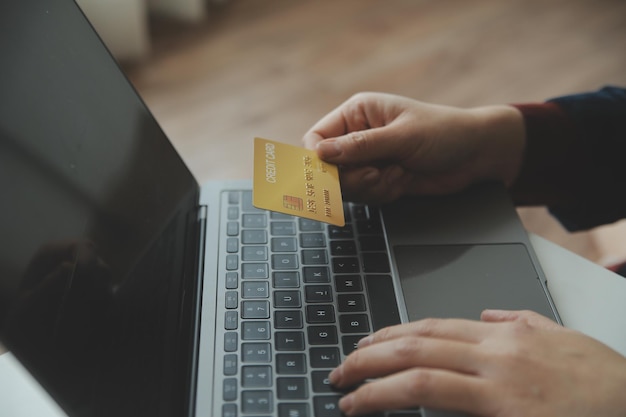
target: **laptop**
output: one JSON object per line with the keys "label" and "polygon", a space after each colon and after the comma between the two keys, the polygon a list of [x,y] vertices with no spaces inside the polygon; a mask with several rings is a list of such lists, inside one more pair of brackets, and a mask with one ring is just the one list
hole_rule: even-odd
{"label": "laptop", "polygon": [[[510,200],[500,185],[482,184],[458,194],[433,198],[407,198],[382,208],[345,203],[347,226],[338,227],[254,208],[250,181],[212,182],[200,186],[72,0],[5,0],[0,7],[0,176],[2,202],[0,206],[0,337],[3,342],[69,416],[235,416],[337,417],[339,394],[328,383],[327,374],[349,354],[361,337],[386,326],[427,317],[464,317],[476,319],[484,308],[530,309],[558,319],[544,276]],[[405,413],[426,417],[459,414],[418,408]],[[219,138],[206,137],[219,153]]]}

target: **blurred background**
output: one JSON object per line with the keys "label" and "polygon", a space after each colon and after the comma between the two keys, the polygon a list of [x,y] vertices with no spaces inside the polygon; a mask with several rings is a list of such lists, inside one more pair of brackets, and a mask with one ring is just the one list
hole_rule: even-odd
{"label": "blurred background", "polygon": [[[302,134],[318,119],[354,93],[365,90],[395,93],[434,103],[465,107],[491,104],[540,101],[559,95],[596,89],[607,84],[626,85],[626,2],[622,0],[195,0],[77,0],[200,182],[211,179],[252,177],[252,141],[255,135],[299,145]],[[541,208],[523,208],[519,211],[527,229],[603,265],[626,258],[626,227],[623,222],[582,233],[569,234]]]}

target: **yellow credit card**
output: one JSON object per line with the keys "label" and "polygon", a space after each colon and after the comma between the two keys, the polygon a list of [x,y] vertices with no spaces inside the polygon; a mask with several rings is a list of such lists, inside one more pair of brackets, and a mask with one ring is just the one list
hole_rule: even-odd
{"label": "yellow credit card", "polygon": [[253,205],[258,208],[274,211],[320,221],[343,227],[345,222],[338,170],[336,166],[320,160],[314,151],[291,145],[255,137],[254,153]]}

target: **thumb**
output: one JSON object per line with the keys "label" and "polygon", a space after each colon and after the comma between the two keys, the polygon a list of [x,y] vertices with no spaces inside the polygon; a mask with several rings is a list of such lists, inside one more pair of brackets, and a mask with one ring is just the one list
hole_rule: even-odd
{"label": "thumb", "polygon": [[344,165],[362,165],[381,160],[393,160],[402,157],[401,145],[402,141],[400,138],[390,134],[389,126],[383,127],[351,132],[345,135],[323,140],[317,144],[316,149],[320,158],[328,162]]}

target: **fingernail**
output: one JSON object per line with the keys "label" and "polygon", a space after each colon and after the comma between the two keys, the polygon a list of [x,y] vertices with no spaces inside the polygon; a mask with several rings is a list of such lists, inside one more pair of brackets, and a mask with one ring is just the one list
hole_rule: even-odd
{"label": "fingernail", "polygon": [[328,377],[329,381],[332,385],[337,385],[340,381],[342,376],[343,370],[341,365],[331,371]]}
{"label": "fingernail", "polygon": [[354,399],[354,395],[352,394],[348,394],[341,398],[339,402],[339,406],[342,411],[347,414],[351,414],[352,409],[353,407]]}
{"label": "fingernail", "polygon": [[361,348],[371,345],[373,341],[373,337],[374,336],[370,335],[359,340],[357,345],[359,349],[360,348]]}
{"label": "fingernail", "polygon": [[317,146],[318,154],[323,158],[328,158],[338,156],[341,152],[341,148],[339,144],[336,140],[332,139],[327,139],[329,140],[324,140],[318,143]]}

